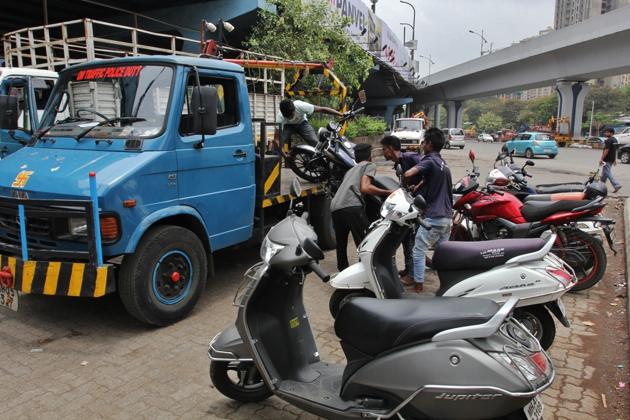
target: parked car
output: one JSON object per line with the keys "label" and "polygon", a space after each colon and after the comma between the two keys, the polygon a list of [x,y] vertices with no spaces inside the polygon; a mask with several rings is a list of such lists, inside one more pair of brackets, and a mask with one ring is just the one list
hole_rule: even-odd
{"label": "parked car", "polygon": [[545,155],[552,159],[555,158],[558,153],[558,147],[556,142],[548,133],[530,132],[524,132],[515,136],[511,140],[507,141],[503,149],[511,153],[513,150],[516,155],[522,155],[529,159],[530,159],[538,155]]}
{"label": "parked car", "polygon": [[479,134],[478,139],[481,142],[494,142],[494,139],[492,135],[485,133],[481,133],[483,134]]}
{"label": "parked car", "polygon": [[463,149],[465,145],[465,136],[464,131],[460,128],[443,128],[442,130],[444,134],[446,141],[445,148],[449,149],[452,148],[458,148]]}
{"label": "parked car", "polygon": [[626,164],[630,164],[630,144],[625,144],[618,149],[617,153],[617,157],[621,162],[622,163]]}
{"label": "parked car", "polygon": [[393,134],[400,139],[402,150],[419,150],[421,142],[424,138],[424,120],[419,118],[400,118],[395,121]]}
{"label": "parked car", "polygon": [[588,144],[596,144],[603,145],[605,141],[606,138],[604,137],[591,136],[586,139]]}
{"label": "parked car", "polygon": [[616,137],[619,144],[622,145],[630,144],[630,127],[627,127],[620,131],[616,131],[614,135]]}

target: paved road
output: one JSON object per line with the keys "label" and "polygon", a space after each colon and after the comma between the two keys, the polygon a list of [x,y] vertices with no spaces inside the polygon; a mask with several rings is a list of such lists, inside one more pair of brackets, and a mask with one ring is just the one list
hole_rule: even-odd
{"label": "paved road", "polygon": [[[561,148],[558,155],[554,160],[546,157],[538,157],[534,159],[535,166],[527,170],[534,176],[529,181],[532,185],[550,183],[586,180],[589,172],[597,169],[597,165],[602,151],[594,149]],[[443,154],[452,168],[454,181],[465,174],[465,169],[470,168],[470,162],[465,161],[471,147],[475,153],[480,171],[483,177],[488,173],[492,166],[497,154],[500,150],[502,143],[480,143],[476,141],[469,141],[463,150],[445,150]],[[619,163],[613,169],[614,174],[620,182],[627,187],[620,189],[618,196],[630,196],[630,166]],[[524,164],[526,158],[516,157],[514,162]],[[608,183],[609,190],[613,191],[610,183]]]}
{"label": "paved road", "polygon": [[[231,302],[244,270],[258,260],[257,247],[244,247],[217,254],[217,277],[211,280],[197,308],[189,318],[175,325],[159,329],[145,327],[126,315],[118,298],[114,296],[96,300],[24,296],[20,301],[20,311],[16,313],[0,308],[0,376],[3,388],[0,407],[0,418],[186,418],[223,419],[266,418],[281,419],[310,418],[313,417],[275,398],[260,404],[241,405],[223,398],[209,383],[206,351],[209,339],[234,319],[235,312]],[[588,383],[597,375],[593,364],[588,362],[589,345],[582,340],[594,334],[578,324],[571,333],[559,326],[560,338],[552,353],[559,369],[556,384],[546,393],[547,419],[562,415],[571,418],[597,418],[599,395]],[[333,331],[328,309],[329,287],[314,278],[306,286],[306,303],[323,358],[338,362],[345,360]],[[567,306],[574,321],[588,319],[588,314],[600,311],[605,303],[601,294],[596,291],[568,298]],[[580,166],[588,170],[591,151],[570,151],[566,153],[569,162],[564,163],[564,152],[554,161],[543,164],[565,165],[578,175]],[[463,175],[466,166],[466,151],[445,151],[456,178]],[[482,168],[494,154],[492,145],[475,145]],[[323,266],[330,272],[335,266],[334,253],[328,252]],[[430,273],[428,280],[428,294],[437,288],[436,277]],[[541,182],[553,182],[558,174],[538,175]]]}

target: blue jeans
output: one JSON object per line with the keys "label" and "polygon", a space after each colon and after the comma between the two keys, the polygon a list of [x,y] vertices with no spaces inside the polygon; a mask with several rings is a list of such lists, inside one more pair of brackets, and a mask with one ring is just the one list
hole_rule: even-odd
{"label": "blue jeans", "polygon": [[601,180],[604,184],[609,179],[612,185],[616,190],[621,184],[614,178],[614,177],[612,173],[612,163],[606,162],[605,162],[603,168],[602,166],[602,171]]}
{"label": "blue jeans", "polygon": [[432,228],[430,231],[419,225],[416,235],[413,250],[413,274],[414,282],[419,283],[424,283],[425,267],[425,260],[427,251],[439,243],[449,239],[452,226],[452,218],[428,218],[424,219]]}

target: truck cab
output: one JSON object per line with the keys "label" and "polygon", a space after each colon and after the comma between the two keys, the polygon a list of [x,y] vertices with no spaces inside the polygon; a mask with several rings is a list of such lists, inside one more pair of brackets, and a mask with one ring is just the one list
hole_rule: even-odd
{"label": "truck cab", "polygon": [[393,136],[394,135],[400,139],[402,150],[410,150],[417,151],[420,149],[420,145],[424,139],[425,128],[424,125],[424,120],[420,118],[400,118],[395,120]]}
{"label": "truck cab", "polygon": [[[242,66],[216,59],[169,56],[150,56],[88,62],[62,70],[41,120],[41,129],[30,144],[0,162],[0,258],[14,276],[13,290],[38,294],[98,297],[118,291],[127,310],[141,322],[163,326],[183,318],[190,312],[204,290],[213,252],[252,239],[256,221],[264,218],[262,211],[295,197],[269,195],[279,177],[280,165],[275,156],[266,157],[255,145],[246,81]],[[256,161],[276,160],[266,179],[259,178]],[[303,194],[318,191],[315,186]]]}
{"label": "truck cab", "polygon": [[0,158],[3,158],[24,146],[38,127],[41,118],[46,104],[58,76],[56,72],[46,70],[23,68],[0,68],[0,95],[15,96],[17,100],[19,113],[16,127],[9,129],[1,129],[0,134]]}

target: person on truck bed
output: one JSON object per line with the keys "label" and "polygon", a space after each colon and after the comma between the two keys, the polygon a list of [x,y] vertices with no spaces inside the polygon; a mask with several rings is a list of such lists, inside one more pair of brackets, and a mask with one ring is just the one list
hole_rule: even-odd
{"label": "person on truck bed", "polygon": [[331,108],[316,106],[304,101],[285,99],[280,102],[279,111],[276,118],[276,122],[280,124],[280,131],[276,130],[274,142],[281,152],[283,148],[283,145],[290,141],[292,135],[297,134],[304,139],[304,141],[314,147],[318,143],[318,139],[314,129],[308,122],[307,116],[316,112],[333,115],[340,117],[344,115],[343,114]]}
{"label": "person on truck bed", "polygon": [[331,205],[332,218],[337,244],[336,249],[338,270],[341,271],[349,266],[347,254],[348,236],[351,232],[355,243],[358,246],[365,236],[369,225],[363,195],[369,195],[388,196],[392,191],[376,187],[372,182],[376,174],[376,165],[371,162],[371,145],[360,143],[354,149],[357,165],[348,171],[345,175],[341,185],[332,200]]}

